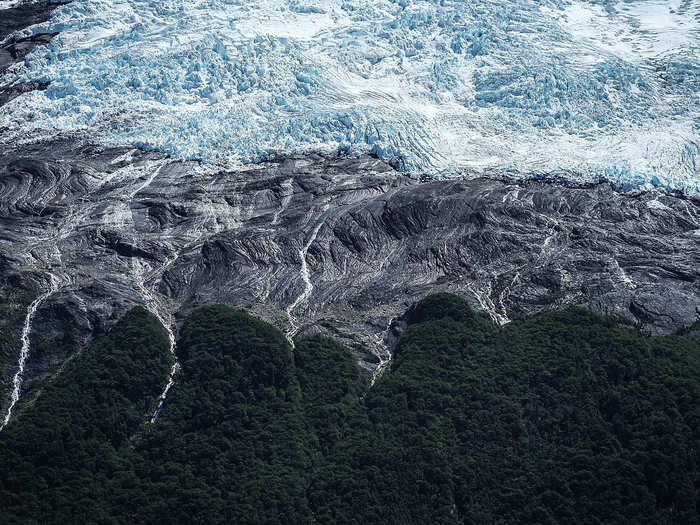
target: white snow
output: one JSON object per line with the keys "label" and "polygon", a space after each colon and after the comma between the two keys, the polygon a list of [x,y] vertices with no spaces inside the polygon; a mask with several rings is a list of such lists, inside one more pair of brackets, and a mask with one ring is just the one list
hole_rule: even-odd
{"label": "white snow", "polygon": [[669,208],[668,207],[660,201],[656,199],[654,199],[646,202],[646,206],[651,209],[665,210]]}
{"label": "white snow", "polygon": [[575,0],[565,7],[560,20],[572,36],[627,60],[634,62],[682,48],[697,47],[700,22],[697,18],[698,8],[691,3],[680,0],[645,0],[613,3],[613,12],[608,11],[603,4],[594,4],[585,1]]}

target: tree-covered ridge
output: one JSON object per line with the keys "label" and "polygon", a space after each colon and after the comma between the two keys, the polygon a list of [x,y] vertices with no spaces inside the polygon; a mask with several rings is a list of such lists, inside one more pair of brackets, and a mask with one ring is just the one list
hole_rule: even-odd
{"label": "tree-covered ridge", "polygon": [[[399,443],[384,449],[393,451],[392,468],[402,475],[414,510],[409,514],[451,523],[628,523],[696,523],[699,480],[698,454],[700,426],[700,347],[697,342],[673,336],[645,337],[580,308],[543,314],[499,328],[476,316],[464,321],[462,306],[445,309],[455,299],[446,297],[434,310],[435,318],[419,317],[400,339],[392,372],[366,399],[367,407],[376,420],[374,435],[387,435],[396,428],[390,439]],[[384,452],[377,463],[388,468]],[[392,490],[388,485],[382,489],[391,498]],[[407,508],[399,501],[396,512]]]}
{"label": "tree-covered ridge", "polygon": [[282,332],[246,313],[223,306],[208,306],[195,311],[184,324],[178,350],[181,359],[182,373],[155,428],[136,448],[144,461],[142,487],[135,496],[135,508],[148,523],[162,523],[164,515],[173,523],[303,523],[311,517],[303,495],[310,470],[309,436],[301,409],[299,387],[295,376],[291,349]]}
{"label": "tree-covered ridge", "polygon": [[[28,291],[20,288],[9,288],[0,299],[0,383],[5,383],[9,384],[11,380],[11,372],[16,365],[16,359],[17,349],[20,344],[20,338],[27,307],[32,300],[31,295]],[[0,407],[4,404],[0,402]]]}
{"label": "tree-covered ridge", "polygon": [[197,309],[185,322],[177,345],[183,369],[156,425],[147,425],[147,411],[168,373],[167,338],[155,320],[142,310],[131,312],[110,334],[83,353],[0,436],[0,501],[8,523],[442,523],[697,523],[700,482],[700,341],[680,336],[647,337],[580,308],[544,313],[499,328],[454,295],[432,295],[409,310],[391,370],[370,390],[346,346],[320,336],[298,340],[293,352],[279,330],[243,312],[217,305]]}
{"label": "tree-covered ridge", "polygon": [[159,393],[170,366],[167,334],[157,320],[143,308],[136,308],[125,315],[107,336],[97,340],[80,355],[66,364],[62,372],[52,381],[47,384],[33,405],[26,408],[0,435],[0,508],[4,509],[0,522],[15,523],[108,523],[110,511],[105,505],[114,487],[131,482],[130,440],[142,426]]}

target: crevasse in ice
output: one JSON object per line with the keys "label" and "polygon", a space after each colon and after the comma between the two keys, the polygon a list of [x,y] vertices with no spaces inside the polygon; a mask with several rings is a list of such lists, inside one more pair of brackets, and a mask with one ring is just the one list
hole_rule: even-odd
{"label": "crevasse in ice", "polygon": [[26,94],[0,109],[0,141],[35,140],[37,136],[87,131],[109,145],[130,144],[164,151],[175,157],[235,166],[282,154],[315,151],[377,154],[408,173],[447,176],[497,173],[520,177],[554,174],[577,180],[609,179],[624,189],[658,187],[696,193],[700,188],[700,0],[460,0],[163,0],[75,0],[57,9],[49,23],[31,28],[30,32],[61,31],[48,48],[38,49],[1,81],[50,80],[47,91]]}

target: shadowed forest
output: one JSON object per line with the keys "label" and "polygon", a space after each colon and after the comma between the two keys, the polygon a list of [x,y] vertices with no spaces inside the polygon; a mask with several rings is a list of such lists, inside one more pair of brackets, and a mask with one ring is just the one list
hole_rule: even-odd
{"label": "shadowed forest", "polygon": [[8,524],[314,523],[331,524],[697,523],[700,483],[700,342],[687,336],[645,336],[581,308],[539,314],[498,328],[457,296],[438,294],[428,297],[405,313],[406,331],[400,336],[391,369],[370,389],[347,347],[323,336],[299,339],[294,352],[278,329],[243,312],[223,306],[207,306],[194,311],[181,328],[177,349],[182,368],[156,425],[147,423],[171,364],[166,333],[156,319],[141,307],[128,312],[112,330],[67,364],[32,403],[24,407],[0,435],[0,522]]}

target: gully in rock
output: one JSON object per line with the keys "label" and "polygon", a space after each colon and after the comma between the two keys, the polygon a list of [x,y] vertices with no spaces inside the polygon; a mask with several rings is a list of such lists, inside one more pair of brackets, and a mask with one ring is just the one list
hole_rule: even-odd
{"label": "gully in rock", "polygon": [[376,382],[390,366],[392,359],[391,351],[385,342],[388,333],[391,328],[391,324],[395,320],[391,318],[388,322],[385,330],[376,334],[375,335],[377,341],[377,345],[382,351],[378,351],[374,354],[379,358],[380,362],[372,372],[370,382],[370,386],[374,386]]}
{"label": "gully in rock", "polygon": [[22,331],[21,339],[22,343],[18,363],[18,369],[13,378],[11,397],[11,401],[4,418],[0,425],[0,432],[8,424],[11,418],[13,409],[20,398],[23,375],[30,348],[30,336],[32,329],[32,322],[36,312],[41,304],[58,290],[59,281],[57,277],[49,273],[49,289],[40,295],[31,302],[28,308]]}
{"label": "gully in rock", "polygon": [[172,386],[174,385],[175,379],[180,367],[176,352],[176,340],[173,328],[174,324],[169,313],[164,316],[158,302],[153,295],[142,283],[138,283],[141,291],[144,297],[146,308],[157,318],[168,334],[169,344],[169,352],[173,357],[173,361],[166,385],[163,391],[160,395],[158,404],[151,418],[151,423],[155,423],[162,411],[163,405]]}
{"label": "gully in rock", "polygon": [[160,306],[158,301],[141,281],[137,285],[142,293],[146,304],[146,308],[157,318],[168,334],[169,344],[169,351],[173,358],[173,363],[170,370],[167,383],[159,397],[158,404],[151,418],[150,422],[155,423],[162,411],[164,403],[170,390],[175,382],[175,378],[180,368],[180,366],[176,351],[176,340],[173,328],[174,324],[172,317],[167,310],[164,316],[162,312],[163,308]]}
{"label": "gully in rock", "polygon": [[143,298],[145,308],[155,316],[167,332],[169,341],[169,352],[173,357],[173,361],[166,385],[160,395],[158,404],[150,420],[151,423],[155,423],[162,411],[163,406],[169,391],[174,384],[176,375],[180,367],[176,352],[176,340],[173,328],[174,324],[172,316],[169,312],[146,286],[142,266],[138,263],[134,263],[133,274],[136,279],[136,286]]}
{"label": "gully in rock", "polygon": [[300,276],[304,284],[304,290],[287,309],[286,311],[290,324],[290,328],[285,334],[293,349],[294,345],[293,339],[299,329],[299,327],[292,313],[298,305],[309,298],[313,290],[313,284],[310,278],[310,273],[306,257],[309,249],[315,240],[324,222],[319,222],[312,231],[309,239],[305,245],[299,251],[299,256],[301,264],[300,269]]}

